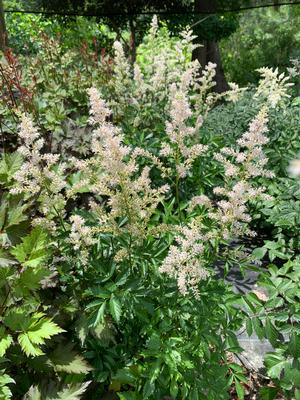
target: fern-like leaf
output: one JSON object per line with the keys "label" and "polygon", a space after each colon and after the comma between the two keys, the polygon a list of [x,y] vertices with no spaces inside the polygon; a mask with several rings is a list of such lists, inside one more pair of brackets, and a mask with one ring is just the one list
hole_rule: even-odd
{"label": "fern-like leaf", "polygon": [[24,238],[22,243],[16,246],[10,253],[15,256],[17,260],[25,266],[36,267],[40,265],[45,259],[48,255],[48,251],[47,234],[40,227],[36,227],[38,228],[33,229],[31,233]]}
{"label": "fern-like leaf", "polygon": [[36,357],[44,354],[42,350],[36,345],[33,344],[28,336],[28,334],[27,333],[23,333],[18,336],[18,341],[21,347],[25,354],[29,357],[31,356]]}
{"label": "fern-like leaf", "polygon": [[[70,385],[59,392],[54,400],[80,400],[82,395],[84,394],[86,390],[90,383],[90,381],[89,381],[82,384],[76,384]],[[48,399],[51,400],[53,399]]]}
{"label": "fern-like leaf", "polygon": [[49,357],[54,368],[58,372],[65,372],[69,374],[87,374],[92,369],[83,357],[75,352],[72,348],[72,344],[60,344],[55,350]]}
{"label": "fern-like leaf", "polygon": [[13,339],[11,335],[6,333],[4,328],[2,325],[0,328],[0,357],[3,357],[7,350],[13,342]]}
{"label": "fern-like leaf", "polygon": [[31,319],[30,324],[26,332],[22,333],[18,336],[18,341],[22,349],[27,356],[38,356],[43,354],[43,353],[39,346],[45,344],[45,340],[48,339],[57,334],[64,332],[65,331],[52,321],[46,318],[43,313],[36,313]]}
{"label": "fern-like leaf", "polygon": [[90,382],[86,382],[82,384],[73,384],[65,386],[63,389],[59,389],[52,384],[45,387],[41,389],[37,387],[31,387],[25,396],[23,400],[80,400],[82,395],[86,390]]}

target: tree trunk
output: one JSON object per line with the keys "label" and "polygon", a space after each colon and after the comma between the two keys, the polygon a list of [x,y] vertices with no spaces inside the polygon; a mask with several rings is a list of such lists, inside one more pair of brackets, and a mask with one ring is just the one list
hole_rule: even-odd
{"label": "tree trunk", "polygon": [[0,0],[0,50],[4,51],[6,49],[7,45],[7,36],[5,22],[4,11],[3,2],[4,1]]}
{"label": "tree trunk", "polygon": [[215,41],[203,41],[202,46],[194,50],[193,55],[193,60],[197,59],[201,65],[201,69],[210,62],[217,64],[215,80],[216,84],[215,89],[216,92],[221,93],[229,89],[229,88],[224,72],[222,64],[220,52],[218,43]]}
{"label": "tree trunk", "polygon": [[[193,60],[198,59],[202,69],[210,62],[217,64],[215,80],[216,84],[215,89],[216,92],[221,93],[229,89],[228,84],[224,72],[221,60],[221,57],[218,43],[215,41],[210,41],[206,40],[198,43],[202,46],[196,49],[195,49],[192,56]],[[195,12],[200,13],[214,13],[217,8],[216,4],[216,0],[195,0],[194,6]]]}

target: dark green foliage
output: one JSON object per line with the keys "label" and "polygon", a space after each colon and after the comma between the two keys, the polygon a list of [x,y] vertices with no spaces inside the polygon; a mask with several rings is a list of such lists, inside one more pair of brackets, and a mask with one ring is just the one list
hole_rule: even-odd
{"label": "dark green foliage", "polygon": [[[264,149],[269,160],[269,165],[276,174],[277,177],[285,177],[287,174],[287,170],[290,160],[297,157],[300,150],[299,134],[300,114],[300,106],[293,100],[287,103],[283,107],[270,112],[268,128],[268,134],[269,142]],[[210,142],[215,143],[214,147],[216,150],[224,145],[227,146],[239,137],[247,128],[250,121],[259,109],[259,103],[253,100],[253,94],[250,92],[244,94],[242,98],[236,103],[223,104],[217,107],[209,114],[207,119],[203,128],[203,134],[207,143]]]}
{"label": "dark green foliage", "polygon": [[[228,79],[243,85],[257,82],[256,69],[265,66],[274,67],[278,67],[282,70],[291,65],[290,59],[295,58],[299,58],[299,40],[300,6],[295,4],[294,6],[283,6],[275,10],[272,8],[260,9],[248,11],[241,14],[239,29],[228,39],[221,43],[223,65]],[[298,83],[298,94],[299,92],[299,81]]]}
{"label": "dark green foliage", "polygon": [[300,306],[299,298],[300,288],[299,284],[300,280],[299,258],[297,256],[293,261],[289,261],[279,268],[274,265],[269,265],[268,271],[262,273],[259,282],[260,287],[265,288],[268,293],[267,299],[263,301],[254,296],[254,294],[248,295],[244,300],[244,305],[249,314],[249,318],[247,322],[247,329],[249,334],[254,330],[259,337],[264,337],[269,340],[274,348],[274,352],[266,354],[265,363],[268,376],[276,383],[276,388],[266,388],[261,391],[262,398],[269,398],[274,399],[278,392],[283,392],[286,399],[298,399],[300,386],[300,331],[299,327],[300,317]]}

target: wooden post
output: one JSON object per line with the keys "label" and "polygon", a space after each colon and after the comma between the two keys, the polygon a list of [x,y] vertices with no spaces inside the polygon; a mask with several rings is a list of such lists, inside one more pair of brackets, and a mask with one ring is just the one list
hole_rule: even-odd
{"label": "wooden post", "polygon": [[6,49],[7,45],[7,35],[5,21],[4,13],[3,0],[0,0],[0,50],[4,51]]}

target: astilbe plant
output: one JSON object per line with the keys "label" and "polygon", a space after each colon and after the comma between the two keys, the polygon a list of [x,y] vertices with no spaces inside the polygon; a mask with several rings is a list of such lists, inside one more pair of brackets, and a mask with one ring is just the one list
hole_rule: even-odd
{"label": "astilbe plant", "polygon": [[[257,179],[272,177],[262,148],[267,142],[268,107],[274,106],[288,92],[286,80],[270,70],[264,70],[257,94],[262,108],[241,138],[232,147],[224,148],[214,157],[224,171],[223,183],[215,187],[211,195],[192,189],[187,196],[183,190],[193,172],[193,163],[205,156],[207,146],[201,143],[202,123],[213,104],[222,97],[212,92],[215,65],[208,65],[201,76],[197,73],[198,65],[189,58],[193,47],[191,34],[186,31],[182,41],[174,44],[172,58],[161,55],[134,66],[134,77],[120,44],[116,42],[111,81],[100,92],[95,86],[88,90],[90,105],[89,125],[93,131],[88,156],[80,159],[77,154],[68,159],[48,151],[41,134],[28,115],[23,115],[19,132],[20,145],[17,155],[10,156],[16,163],[9,176],[2,180],[10,199],[18,198],[30,208],[31,224],[35,227],[22,243],[7,249],[11,255],[3,262],[12,284],[26,276],[12,291],[20,290],[11,297],[12,285],[3,284],[3,313],[12,308],[4,318],[5,326],[0,343],[3,355],[13,342],[18,343],[28,357],[41,357],[46,340],[59,333],[59,339],[50,341],[49,360],[52,370],[48,380],[33,372],[40,387],[30,389],[27,397],[54,398],[44,385],[53,379],[66,383],[92,380],[90,398],[101,395],[108,389],[117,393],[120,399],[157,399],[170,395],[174,398],[221,400],[228,398],[228,386],[234,381],[241,391],[240,381],[245,380],[237,366],[228,365],[226,352],[240,350],[233,331],[241,325],[241,312],[230,304],[231,289],[214,276],[214,265],[230,250],[232,241],[244,235],[255,235],[249,227],[251,218],[247,205],[257,197],[268,197]],[[87,383],[80,387],[57,388],[55,396],[60,399],[64,390],[74,391],[75,399],[86,389]],[[22,310],[30,314],[16,326],[15,320],[20,313],[12,306],[23,300]],[[12,367],[13,361],[5,367],[4,389],[7,393]],[[153,44],[160,39],[155,19],[149,32]],[[223,97],[235,101],[240,90],[234,85]],[[152,139],[137,141],[137,134],[153,128]],[[66,359],[61,360],[62,346],[68,350]],[[143,117],[153,107],[156,115]],[[19,381],[27,374],[22,372],[16,375]],[[16,273],[11,268],[16,262],[19,266]],[[4,157],[2,169],[9,169]],[[81,348],[82,355],[77,355],[76,349]],[[57,318],[57,325],[50,317]],[[240,372],[234,376],[234,368]]]}

